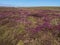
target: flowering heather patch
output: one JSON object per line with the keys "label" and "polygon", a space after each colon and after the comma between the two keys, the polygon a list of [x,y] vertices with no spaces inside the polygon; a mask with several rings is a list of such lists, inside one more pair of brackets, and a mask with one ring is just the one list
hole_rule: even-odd
{"label": "flowering heather patch", "polygon": [[41,8],[8,8],[4,7],[6,8],[0,8],[0,45],[60,45],[60,8],[59,10],[57,6],[57,10],[55,7],[55,9],[51,8],[53,9],[49,8],[50,9]]}

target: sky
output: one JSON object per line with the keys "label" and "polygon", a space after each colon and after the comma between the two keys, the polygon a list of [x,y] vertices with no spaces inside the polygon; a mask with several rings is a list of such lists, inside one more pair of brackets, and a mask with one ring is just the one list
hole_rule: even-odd
{"label": "sky", "polygon": [[28,7],[41,6],[60,6],[60,0],[0,0],[0,6],[6,6],[11,7],[9,6],[16,7]]}

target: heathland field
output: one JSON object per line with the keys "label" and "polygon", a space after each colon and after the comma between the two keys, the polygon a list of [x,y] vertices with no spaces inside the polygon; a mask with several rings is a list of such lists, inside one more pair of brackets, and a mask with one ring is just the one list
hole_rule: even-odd
{"label": "heathland field", "polygon": [[16,8],[18,7],[0,7],[0,45],[60,45],[60,7],[29,7],[31,8],[27,7],[23,8],[24,7],[19,8],[21,7]]}

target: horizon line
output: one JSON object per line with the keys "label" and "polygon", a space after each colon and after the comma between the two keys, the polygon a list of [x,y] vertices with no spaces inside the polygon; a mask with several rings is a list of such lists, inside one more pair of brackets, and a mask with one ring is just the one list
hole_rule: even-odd
{"label": "horizon line", "polygon": [[0,6],[1,7],[60,7],[60,6]]}

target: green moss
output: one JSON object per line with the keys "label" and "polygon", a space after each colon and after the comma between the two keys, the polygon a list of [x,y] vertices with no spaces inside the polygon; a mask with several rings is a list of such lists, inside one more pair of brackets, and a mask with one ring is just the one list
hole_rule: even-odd
{"label": "green moss", "polygon": [[31,16],[29,18],[28,16],[28,21],[32,22],[30,23],[32,24],[28,26],[32,27],[36,27],[37,19]]}
{"label": "green moss", "polygon": [[58,25],[60,20],[60,19],[56,18],[54,19],[52,19],[51,22],[52,25]]}
{"label": "green moss", "polygon": [[21,40],[16,44],[19,45],[24,45],[23,41]]}
{"label": "green moss", "polygon": [[19,33],[23,33],[25,30],[25,25],[22,23],[20,23],[18,27],[18,31]]}
{"label": "green moss", "polygon": [[36,19],[30,16],[29,18],[28,16],[28,20],[34,23],[35,21],[36,23]]}

